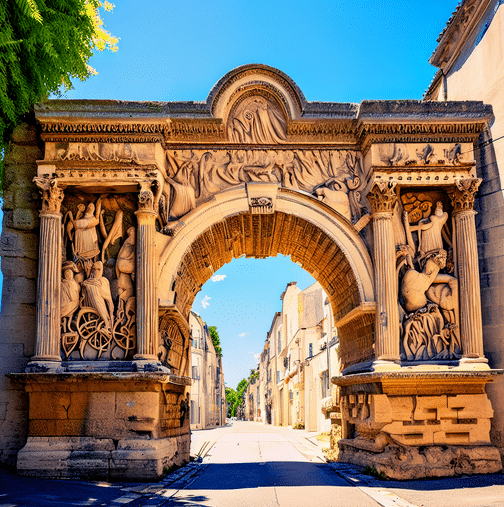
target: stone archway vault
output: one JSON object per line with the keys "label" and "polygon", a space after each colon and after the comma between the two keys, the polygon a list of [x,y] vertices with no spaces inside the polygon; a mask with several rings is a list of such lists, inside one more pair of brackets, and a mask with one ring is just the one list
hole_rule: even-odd
{"label": "stone archway vault", "polygon": [[[264,258],[280,254],[287,255],[320,282],[329,299],[339,331],[343,363],[347,367],[357,363],[374,360],[374,328],[375,310],[372,261],[364,243],[354,228],[333,209],[306,193],[284,189],[275,184],[255,182],[221,192],[185,216],[183,226],[171,236],[158,235],[159,276],[158,289],[160,308],[175,308],[187,319],[194,299],[201,287],[221,266],[240,256]],[[253,204],[262,199],[269,204],[264,207]],[[361,340],[352,339],[359,335]]]}

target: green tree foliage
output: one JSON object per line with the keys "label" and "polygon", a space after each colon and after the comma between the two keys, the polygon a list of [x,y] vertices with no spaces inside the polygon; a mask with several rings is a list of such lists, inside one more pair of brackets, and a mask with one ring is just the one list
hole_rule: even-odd
{"label": "green tree foliage", "polygon": [[217,331],[217,327],[215,326],[211,326],[208,328],[210,336],[216,352],[217,356],[222,357],[222,350],[220,344],[220,340],[219,335]]}
{"label": "green tree foliage", "polygon": [[248,379],[249,383],[254,384],[257,378],[258,380],[259,376],[259,371],[255,369],[251,369],[250,372],[249,378]]}
{"label": "green tree foliage", "polygon": [[237,399],[237,392],[232,388],[226,387],[225,391],[227,407],[227,417],[234,417],[233,410],[233,408]]}
{"label": "green tree foliage", "polygon": [[72,78],[84,80],[96,72],[87,64],[94,51],[108,49],[116,51],[117,39],[104,30],[103,22],[99,13],[100,7],[110,11],[114,5],[98,0],[8,0],[0,3],[0,152],[5,149],[13,130],[24,114],[31,110],[34,104],[44,100],[51,94],[58,94],[63,89],[72,89]]}
{"label": "green tree foliage", "polygon": [[242,379],[238,384],[236,390],[228,387],[226,389],[226,399],[228,407],[228,417],[235,417],[238,407],[242,405],[243,401],[243,395],[248,385],[248,379]]}

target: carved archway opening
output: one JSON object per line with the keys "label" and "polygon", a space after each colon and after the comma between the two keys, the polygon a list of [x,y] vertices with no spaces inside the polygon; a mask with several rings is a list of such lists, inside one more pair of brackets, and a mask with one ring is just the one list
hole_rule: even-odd
{"label": "carved archway opening", "polygon": [[[365,363],[374,360],[374,326],[375,310],[371,264],[364,244],[343,217],[312,197],[300,192],[280,192],[276,199],[278,210],[256,214],[248,209],[235,212],[229,209],[226,217],[218,213],[210,223],[204,219],[205,214],[211,214],[212,202],[195,209],[187,218],[186,227],[198,232],[176,235],[170,241],[170,258],[162,264],[159,290],[161,306],[175,308],[184,319],[188,319],[196,295],[204,284],[225,264],[238,257],[259,258],[275,257],[280,254],[286,256],[299,265],[321,284],[329,299],[340,339],[340,352],[342,368],[347,368],[359,363]],[[222,208],[237,198],[240,190],[222,193]],[[309,208],[314,215],[292,212],[296,205]],[[287,197],[297,202],[291,210],[281,204]],[[247,205],[246,194],[242,188],[242,199]],[[198,221],[207,225],[200,227],[193,224]]]}

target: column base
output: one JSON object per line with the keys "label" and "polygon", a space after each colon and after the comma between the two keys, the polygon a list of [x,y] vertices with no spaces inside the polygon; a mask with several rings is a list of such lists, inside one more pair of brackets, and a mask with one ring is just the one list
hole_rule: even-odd
{"label": "column base", "polygon": [[455,445],[411,446],[405,446],[387,445],[380,453],[360,447],[355,440],[344,439],[339,441],[339,462],[350,463],[365,467],[369,466],[384,474],[387,478],[399,480],[413,480],[425,478],[458,476],[464,474],[477,474],[498,473],[502,468],[501,457],[497,448],[493,446],[459,446]]}
{"label": "column base", "polygon": [[488,364],[488,360],[484,357],[462,357],[459,361],[459,369],[482,370],[491,370]]}
{"label": "column base", "polygon": [[169,438],[153,439],[125,439],[115,440],[107,438],[81,437],[29,437],[25,446],[19,451],[17,459],[17,471],[21,476],[35,477],[115,481],[152,481],[160,479],[168,468],[174,465],[180,466],[190,461],[190,434],[186,434]]}
{"label": "column base", "polygon": [[133,365],[136,371],[141,372],[160,372],[169,374],[171,373],[171,369],[167,367],[163,366],[159,360],[154,360],[136,359],[136,355],[133,360]]}
{"label": "column base", "polygon": [[62,365],[61,358],[57,356],[49,356],[45,357],[36,357],[32,358],[25,368],[25,373],[61,373],[65,371]]}
{"label": "column base", "polygon": [[17,469],[20,474],[35,477],[70,478],[109,480],[156,480],[162,477],[166,468],[188,462],[190,445],[188,389],[192,380],[184,377],[177,377],[158,372],[83,372],[79,373],[39,373],[11,374],[12,378],[24,383],[29,397],[29,433],[26,445],[18,454]]}
{"label": "column base", "polygon": [[426,371],[403,369],[399,371],[364,373],[333,378],[333,383],[340,386],[340,402],[343,439],[339,441],[339,461],[372,467],[390,478],[404,480],[432,477],[452,476],[462,473],[493,473],[502,470],[500,454],[490,441],[490,431],[493,409],[485,391],[485,385],[503,370],[468,371],[462,370]]}
{"label": "column base", "polygon": [[370,371],[380,372],[393,371],[400,370],[401,368],[400,359],[384,359],[380,358],[373,361],[370,367]]}

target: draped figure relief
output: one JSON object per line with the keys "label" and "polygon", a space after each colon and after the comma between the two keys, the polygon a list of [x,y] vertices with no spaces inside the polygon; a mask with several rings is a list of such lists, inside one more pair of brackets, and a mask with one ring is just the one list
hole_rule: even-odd
{"label": "draped figure relief", "polygon": [[136,348],[134,275],[135,271],[135,230],[133,226],[128,227],[126,239],[121,243],[124,225],[132,222],[129,199],[100,195],[96,201],[82,202],[83,197],[69,195],[63,222],[64,247],[66,258],[62,264],[61,311],[61,345],[63,358],[67,360],[114,360],[131,358]]}
{"label": "draped figure relief", "polygon": [[245,144],[280,144],[286,141],[287,122],[284,114],[280,108],[273,100],[269,100],[262,96],[252,96],[244,99],[232,112],[229,118],[227,127],[229,140],[236,143]]}
{"label": "draped figure relief", "polygon": [[461,346],[458,319],[458,279],[453,275],[454,269],[451,233],[448,227],[449,214],[444,209],[443,196],[420,192],[403,194],[394,211],[394,222],[400,301],[399,301],[401,333],[401,358],[408,361],[457,359],[461,357]]}
{"label": "draped figure relief", "polygon": [[361,156],[358,152],[347,150],[223,150],[166,150],[167,179],[164,191],[168,196],[167,214],[170,222],[179,219],[207,198],[218,192],[234,186],[249,182],[259,182],[276,183],[284,187],[309,192],[355,224],[366,213],[365,204],[362,200],[362,192],[369,179],[369,174],[364,171]]}

